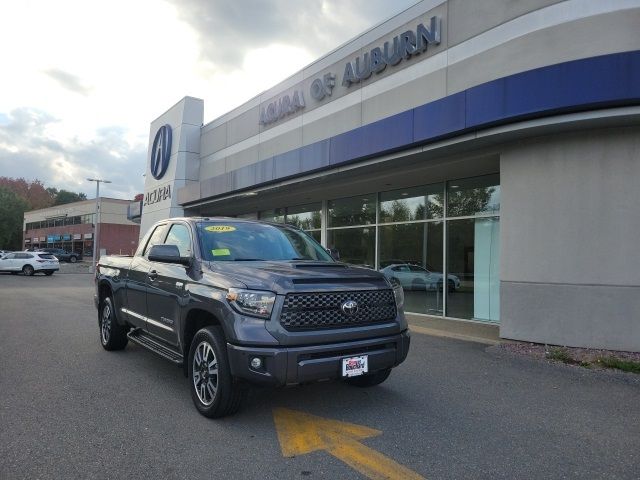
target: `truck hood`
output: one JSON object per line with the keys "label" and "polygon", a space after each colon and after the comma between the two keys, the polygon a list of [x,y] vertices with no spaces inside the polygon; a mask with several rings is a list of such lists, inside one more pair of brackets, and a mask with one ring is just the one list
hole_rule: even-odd
{"label": "truck hood", "polygon": [[278,294],[283,294],[294,292],[376,289],[388,287],[384,275],[377,271],[337,262],[297,261],[285,261],[218,262],[203,262],[204,266],[211,271],[234,279],[250,289],[265,290],[272,291]]}

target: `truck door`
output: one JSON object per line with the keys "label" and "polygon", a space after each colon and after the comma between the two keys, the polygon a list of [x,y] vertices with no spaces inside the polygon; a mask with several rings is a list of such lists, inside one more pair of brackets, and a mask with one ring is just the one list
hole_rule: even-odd
{"label": "truck door", "polygon": [[[190,281],[188,274],[189,267],[181,264],[176,264],[156,262],[150,262],[151,268],[149,272],[147,287],[147,303],[148,307],[147,324],[148,331],[157,337],[174,346],[178,346],[178,330],[181,323],[180,318],[185,289]],[[164,244],[177,246],[181,257],[193,257],[193,243],[189,227],[185,223],[177,222],[171,225]]]}
{"label": "truck door", "polygon": [[127,320],[133,325],[147,330],[148,326],[146,320],[148,314],[147,303],[147,288],[148,276],[151,266],[147,258],[148,252],[152,246],[163,242],[167,228],[166,224],[161,224],[156,227],[143,249],[134,256],[127,278],[126,297],[126,301],[123,310],[127,316]]}

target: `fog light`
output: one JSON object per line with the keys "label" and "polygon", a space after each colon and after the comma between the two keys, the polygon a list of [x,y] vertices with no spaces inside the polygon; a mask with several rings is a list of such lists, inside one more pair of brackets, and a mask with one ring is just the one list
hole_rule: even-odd
{"label": "fog light", "polygon": [[252,357],[250,364],[253,369],[260,369],[262,366],[262,359],[258,357],[254,357],[253,359]]}

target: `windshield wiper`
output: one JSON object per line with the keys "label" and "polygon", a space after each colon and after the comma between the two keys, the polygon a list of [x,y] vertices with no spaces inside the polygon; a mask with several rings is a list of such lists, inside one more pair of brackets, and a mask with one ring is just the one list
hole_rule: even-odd
{"label": "windshield wiper", "polygon": [[258,258],[235,258],[234,261],[265,261],[264,259]]}

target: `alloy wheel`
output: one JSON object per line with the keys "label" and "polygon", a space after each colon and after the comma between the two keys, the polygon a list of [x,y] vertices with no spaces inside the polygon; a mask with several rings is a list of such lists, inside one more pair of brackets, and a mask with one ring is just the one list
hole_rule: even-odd
{"label": "alloy wheel", "polygon": [[218,365],[216,356],[212,347],[207,341],[203,341],[198,344],[193,357],[192,374],[193,384],[198,398],[203,405],[208,406],[212,404],[216,396],[218,384]]}
{"label": "alloy wheel", "polygon": [[105,304],[103,308],[102,315],[101,328],[101,332],[102,342],[106,345],[109,341],[111,333],[111,308],[109,304]]}

